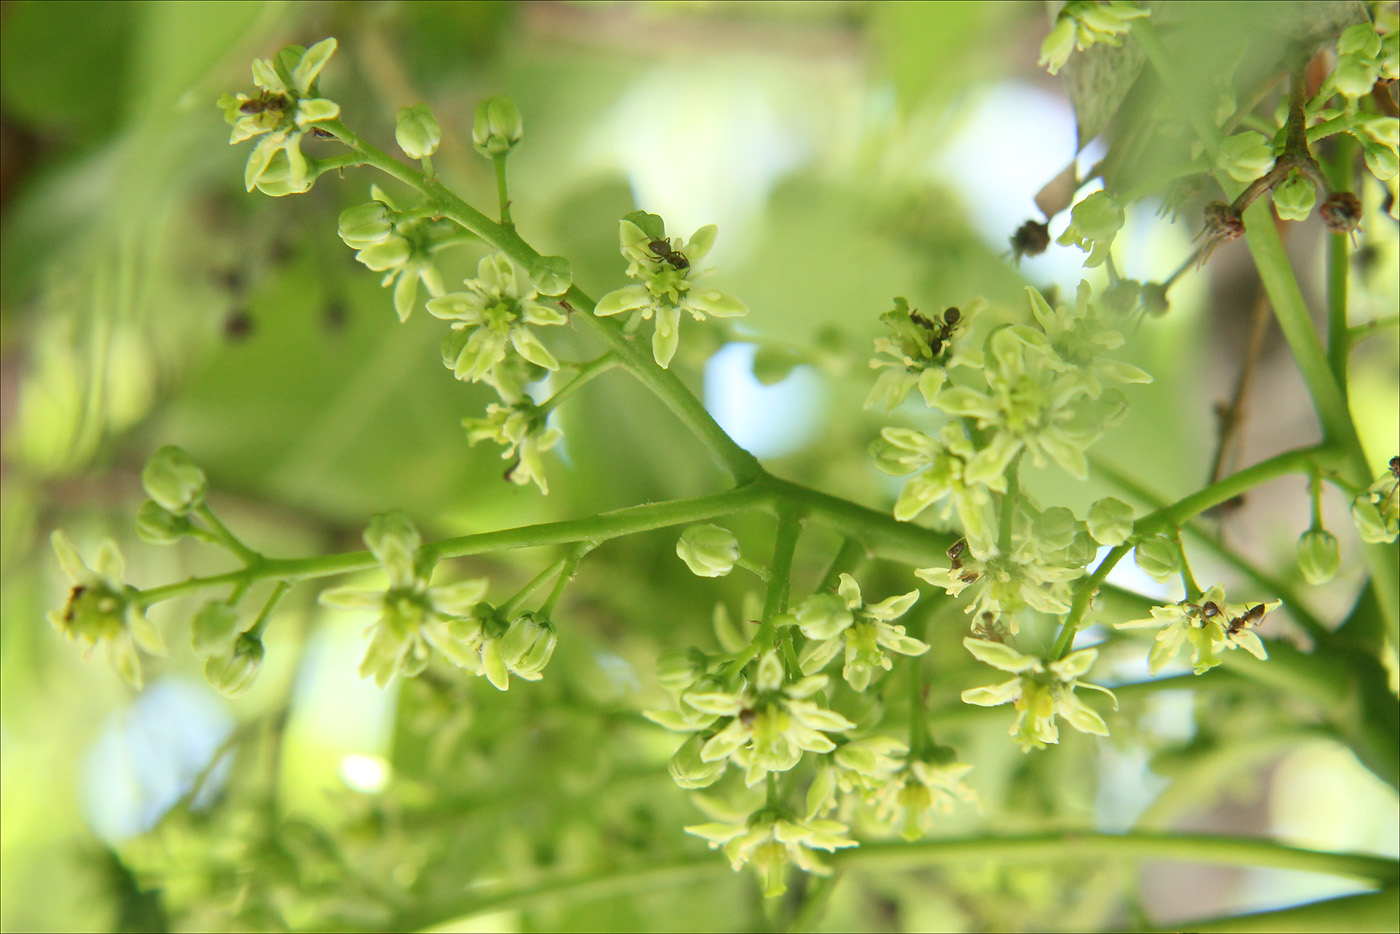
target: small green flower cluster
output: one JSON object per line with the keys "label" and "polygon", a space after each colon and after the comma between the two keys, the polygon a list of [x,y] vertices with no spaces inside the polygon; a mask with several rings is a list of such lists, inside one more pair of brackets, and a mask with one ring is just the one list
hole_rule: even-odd
{"label": "small green flower cluster", "polygon": [[1157,628],[1161,630],[1148,657],[1149,671],[1155,675],[1186,646],[1191,646],[1194,674],[1201,674],[1222,663],[1217,651],[1242,648],[1260,660],[1267,660],[1267,652],[1252,627],[1269,612],[1281,605],[1281,600],[1251,605],[1225,602],[1223,586],[1217,584],[1208,590],[1196,602],[1184,601],[1170,605],[1153,607],[1149,618],[1115,623],[1117,629]]}
{"label": "small green flower cluster", "polygon": [[1121,37],[1131,31],[1131,20],[1149,16],[1149,10],[1123,0],[1101,3],[1096,0],[1069,0],[1061,9],[1050,32],[1042,43],[1038,64],[1054,75],[1065,65],[1074,50],[1085,50],[1096,43],[1117,47],[1122,43]]}
{"label": "small green flower cluster", "polygon": [[652,346],[655,363],[664,368],[669,366],[679,344],[679,325],[683,311],[699,322],[707,316],[732,317],[746,315],[748,308],[741,300],[718,289],[696,286],[696,266],[712,248],[717,232],[716,225],[701,226],[687,242],[666,237],[663,220],[656,215],[638,211],[628,215],[619,223],[620,250],[628,262],[627,275],[639,282],[607,293],[596,303],[595,314],[605,316],[630,313],[624,329],[633,334],[643,321],[655,318]]}
{"label": "small green flower cluster", "polygon": [[340,113],[339,104],[319,96],[318,77],[337,46],[335,38],[327,38],[308,49],[295,45],[285,46],[272,60],[254,60],[252,67],[254,84],[262,90],[256,96],[224,94],[218,102],[227,122],[233,127],[229,143],[237,144],[255,137],[261,137],[246,162],[244,182],[249,193],[255,188],[270,196],[281,196],[308,191],[323,168],[302,153],[300,146],[303,135],[317,125],[336,120]]}
{"label": "small green flower cluster", "polygon": [[337,609],[375,611],[379,617],[366,631],[372,639],[360,668],[361,677],[372,677],[382,688],[396,673],[411,678],[425,670],[434,651],[455,666],[485,677],[499,690],[507,691],[511,674],[526,680],[539,680],[558,640],[552,622],[529,612],[507,620],[495,607],[482,601],[490,585],[486,579],[471,579],[430,587],[436,558],[422,546],[421,535],[404,513],[396,511],[374,517],[363,538],[389,580],[385,590],[366,590],[346,587],[324,590],[318,598],[323,605]]}
{"label": "small green flower cluster", "polygon": [[[1024,454],[1038,467],[1052,462],[1082,480],[1087,474],[1086,450],[1126,414],[1126,401],[1118,385],[1151,381],[1146,372],[1106,355],[1123,344],[1123,337],[1083,283],[1073,304],[1053,308],[1035,289],[1028,290],[1034,324],[1012,324],[993,329],[981,351],[970,351],[952,329],[965,318],[956,308],[931,321],[901,302],[884,318],[897,335],[876,345],[897,363],[877,358],[873,365],[884,369],[867,403],[898,404],[916,384],[929,408],[953,417],[935,436],[914,428],[887,426],[871,449],[877,468],[894,475],[912,474],[895,502],[894,517],[908,522],[940,502],[942,517],[963,535],[948,551],[949,566],[918,569],[915,575],[955,597],[975,587],[966,611],[974,617],[974,638],[964,643],[977,659],[1020,675],[1016,681],[964,695],[966,701],[986,705],[1015,701],[1020,714],[1012,730],[1026,750],[1057,741],[1056,713],[1084,732],[1107,732],[1100,718],[1072,696],[1096,654],[1087,650],[1059,659],[1034,659],[1001,644],[1020,630],[1021,618],[1027,612],[1065,618],[1072,608],[1074,582],[1083,577],[1101,545],[1120,545],[1132,535],[1133,512],[1127,504],[1112,498],[1094,503],[1083,521],[1063,506],[1041,508],[1032,497],[1008,484]],[[1094,208],[1076,214],[1067,237],[1095,253],[1106,253],[1122,215],[1109,198],[1080,202]],[[1100,208],[1115,216],[1102,220]]]}

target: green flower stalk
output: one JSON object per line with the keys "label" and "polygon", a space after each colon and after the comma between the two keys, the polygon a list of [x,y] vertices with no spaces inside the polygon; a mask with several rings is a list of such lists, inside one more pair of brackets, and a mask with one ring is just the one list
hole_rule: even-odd
{"label": "green flower stalk", "polygon": [[734,317],[747,314],[747,306],[738,299],[718,289],[696,287],[692,278],[696,266],[712,248],[717,231],[716,225],[707,225],[697,230],[687,242],[665,238],[658,217],[638,214],[633,216],[652,228],[652,233],[625,217],[620,223],[619,235],[622,255],[629,261],[627,275],[640,282],[608,293],[597,302],[595,314],[601,316],[629,313],[628,331],[636,330],[641,321],[654,319],[653,356],[658,365],[667,368],[678,346],[681,315],[686,313],[699,322],[707,316]]}
{"label": "green flower stalk", "polygon": [[1220,664],[1219,651],[1242,648],[1260,660],[1267,660],[1267,652],[1252,627],[1269,612],[1281,605],[1281,600],[1254,605],[1226,603],[1222,585],[1215,585],[1203,594],[1198,603],[1187,602],[1153,607],[1150,618],[1114,623],[1116,629],[1161,628],[1148,658],[1150,672],[1156,674],[1186,646],[1190,645],[1194,673],[1199,675]]}
{"label": "green flower stalk", "polygon": [[907,635],[904,627],[892,624],[913,606],[919,595],[917,590],[870,605],[865,605],[857,582],[848,574],[840,574],[837,594],[819,593],[805,601],[796,613],[797,626],[810,641],[799,656],[799,665],[803,675],[811,675],[821,671],[844,649],[843,677],[855,691],[865,691],[876,671],[892,669],[892,662],[884,650],[908,656],[921,655],[930,648],[927,644]]}
{"label": "green flower stalk", "polygon": [[791,863],[806,872],[821,876],[831,875],[832,870],[813,850],[833,851],[858,845],[846,836],[849,831],[846,825],[833,820],[796,821],[765,810],[756,814],[745,824],[709,823],[685,827],[686,832],[707,839],[712,850],[723,846],[735,872],[748,863],[753,864],[763,883],[765,897],[775,897],[785,892],[787,867]]}
{"label": "green flower stalk", "polygon": [[1024,752],[1058,743],[1057,716],[1062,717],[1079,732],[1107,737],[1108,729],[1101,716],[1076,696],[1073,691],[1080,686],[1114,696],[1110,690],[1078,680],[1092,667],[1098,653],[1096,648],[1081,649],[1058,660],[1048,661],[1024,654],[1004,644],[969,637],[963,640],[964,646],[978,659],[996,668],[1015,674],[1015,678],[997,685],[966,690],[961,695],[963,702],[980,706],[996,706],[1012,702],[1019,713],[1010,731]]}
{"label": "green flower stalk", "polygon": [[273,196],[305,192],[311,188],[318,174],[300,148],[301,137],[316,124],[334,120],[340,115],[339,105],[318,95],[317,78],[337,46],[335,38],[328,38],[307,49],[294,45],[285,46],[272,60],[255,60],[252,65],[254,82],[262,91],[254,98],[245,94],[225,95],[218,102],[232,128],[229,144],[237,144],[255,137],[261,137],[245,165],[245,187],[250,192],[256,187]]}
{"label": "green flower stalk", "polygon": [[510,259],[503,254],[493,254],[480,260],[477,279],[465,280],[466,291],[446,294],[428,301],[426,307],[431,315],[451,322],[459,347],[451,364],[454,376],[465,381],[500,380],[507,360],[515,355],[546,370],[558,370],[559,363],[533,331],[533,327],[564,325],[568,321],[564,311],[537,302],[535,288],[521,282]]}
{"label": "green flower stalk", "polygon": [[83,561],[71,539],[59,529],[52,534],[51,542],[61,565],[73,584],[64,608],[48,613],[50,622],[71,641],[83,644],[86,658],[99,643],[105,645],[108,662],[126,682],[139,691],[144,685],[139,650],[154,655],[167,655],[167,648],[158,630],[145,616],[135,588],[124,583],[124,560],[115,543],[106,539],[100,544],[92,568]]}

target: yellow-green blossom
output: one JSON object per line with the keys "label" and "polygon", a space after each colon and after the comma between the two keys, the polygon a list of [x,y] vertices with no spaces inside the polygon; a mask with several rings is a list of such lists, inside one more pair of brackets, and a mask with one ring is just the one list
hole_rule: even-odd
{"label": "yellow-green blossom", "polygon": [[1110,690],[1077,680],[1092,667],[1098,653],[1096,648],[1081,649],[1053,662],[1023,654],[1005,644],[968,637],[963,640],[964,646],[978,659],[992,666],[1016,674],[1011,680],[995,685],[965,690],[961,696],[963,702],[980,706],[996,706],[1012,702],[1019,713],[1010,731],[1024,751],[1059,742],[1056,716],[1064,717],[1071,726],[1083,733],[1107,736],[1108,730],[1102,717],[1073,694],[1076,687],[1085,687],[1114,696]]}
{"label": "yellow-green blossom", "polygon": [[328,38],[307,49],[294,45],[283,48],[274,59],[253,61],[252,68],[254,83],[263,90],[254,98],[245,94],[225,95],[218,101],[232,127],[230,145],[261,135],[245,166],[245,187],[250,192],[257,187],[274,196],[303,192],[312,186],[315,176],[307,159],[300,150],[301,137],[315,124],[335,120],[340,114],[339,104],[317,96],[317,77],[338,45],[334,38]]}
{"label": "yellow-green blossom", "polygon": [[962,780],[973,769],[972,765],[950,759],[946,762],[915,760],[909,764],[902,780],[887,782],[881,790],[876,813],[879,819],[889,825],[898,825],[900,836],[907,841],[916,840],[928,832],[936,813],[950,814],[957,802],[977,803],[977,793]]}
{"label": "yellow-green blossom", "polygon": [[61,565],[73,584],[63,608],[49,612],[48,618],[69,640],[82,644],[88,656],[99,642],[105,645],[108,661],[120,676],[138,690],[142,687],[143,679],[138,648],[150,654],[163,655],[168,651],[159,631],[145,616],[137,590],[124,582],[124,560],[115,543],[106,539],[100,544],[92,568],[85,564],[70,538],[60,529],[52,534],[51,542]]}
{"label": "yellow-green blossom", "polygon": [[713,850],[722,846],[735,871],[751,862],[763,880],[765,897],[774,897],[786,891],[785,877],[788,864],[792,863],[802,870],[817,875],[829,875],[832,869],[812,851],[818,849],[833,853],[837,849],[857,846],[857,842],[847,837],[848,827],[838,821],[817,819],[798,821],[764,811],[755,815],[745,824],[708,823],[686,827],[686,832],[706,839]]}
{"label": "yellow-green blossom", "polygon": [[553,326],[565,324],[568,318],[563,311],[537,302],[535,288],[521,281],[511,260],[503,254],[492,254],[480,260],[477,279],[465,280],[466,291],[446,294],[428,301],[426,307],[430,314],[451,322],[456,336],[456,352],[450,364],[455,377],[465,381],[490,380],[513,353],[529,362],[549,370],[558,370],[559,363],[532,330],[532,326]]}
{"label": "yellow-green blossom", "polygon": [[696,272],[695,265],[711,250],[717,231],[715,224],[698,229],[686,243],[677,238],[651,237],[631,220],[623,219],[620,223],[621,252],[629,262],[627,274],[641,282],[607,293],[598,302],[593,312],[601,317],[630,312],[627,328],[633,331],[641,321],[655,318],[652,355],[659,366],[668,367],[678,345],[680,315],[684,312],[699,322],[709,315],[717,317],[743,316],[749,310],[740,300],[718,289],[697,287],[691,278]]}
{"label": "yellow-green blossom", "polygon": [[890,670],[893,663],[884,650],[911,656],[921,655],[929,649],[929,645],[907,635],[904,627],[892,624],[918,600],[917,590],[870,605],[864,605],[858,584],[851,575],[842,573],[839,579],[837,594],[817,594],[805,601],[795,614],[799,628],[811,640],[800,655],[799,664],[803,673],[809,675],[821,671],[844,649],[845,661],[842,677],[857,691],[865,691],[877,669]]}
{"label": "yellow-green blossom", "polygon": [[1204,593],[1197,603],[1188,602],[1152,607],[1150,618],[1114,623],[1116,629],[1161,628],[1148,658],[1150,672],[1156,674],[1188,644],[1191,648],[1194,673],[1198,675],[1222,663],[1217,651],[1242,648],[1261,660],[1267,659],[1267,652],[1252,627],[1269,612],[1281,605],[1281,601],[1253,604],[1225,603],[1223,586],[1217,584]]}
{"label": "yellow-green blossom", "polygon": [[485,418],[463,418],[462,423],[467,430],[470,443],[474,445],[481,440],[491,440],[504,446],[501,458],[514,461],[504,476],[513,483],[523,485],[534,482],[542,493],[548,493],[541,454],[555,446],[563,435],[557,428],[547,427],[544,417],[532,402],[519,402],[513,405],[489,404]]}
{"label": "yellow-green blossom", "polygon": [[746,768],[746,785],[753,786],[771,772],[788,771],[800,761],[803,751],[828,753],[837,747],[824,733],[851,730],[855,725],[839,714],[823,708],[808,698],[827,687],[830,679],[820,674],[789,683],[777,651],[769,651],[759,658],[754,683],[735,691],[687,692],[682,700],[698,712],[729,720],[701,749],[701,760],[711,762],[729,759]]}

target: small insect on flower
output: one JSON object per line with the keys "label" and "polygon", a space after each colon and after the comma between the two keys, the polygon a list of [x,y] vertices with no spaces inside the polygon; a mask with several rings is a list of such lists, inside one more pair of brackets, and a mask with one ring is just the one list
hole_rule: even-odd
{"label": "small insect on flower", "polygon": [[263,91],[257,97],[242,102],[238,108],[239,112],[246,115],[251,115],[274,111],[280,111],[285,108],[286,100],[284,96],[267,91]]}
{"label": "small insect on flower", "polygon": [[1264,604],[1259,604],[1252,607],[1240,616],[1230,620],[1225,629],[1226,634],[1232,636],[1239,634],[1242,630],[1258,623],[1266,613],[1266,608]]}
{"label": "small insect on flower", "polygon": [[915,310],[911,310],[910,315],[911,320],[930,334],[929,346],[933,355],[940,353],[944,344],[951,338],[954,329],[962,319],[961,311],[956,307],[950,307],[943,314],[942,318],[932,320]]}
{"label": "small insect on flower", "polygon": [[666,262],[675,269],[679,270],[688,269],[690,265],[689,260],[681,253],[674,248],[667,239],[656,238],[649,241],[647,245],[653,254],[659,259]]}

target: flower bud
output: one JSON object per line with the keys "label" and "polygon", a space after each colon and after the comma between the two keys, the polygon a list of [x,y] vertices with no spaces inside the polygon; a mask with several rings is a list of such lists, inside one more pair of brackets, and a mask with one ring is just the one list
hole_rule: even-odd
{"label": "flower bud", "polygon": [[802,632],[810,639],[821,641],[833,638],[851,626],[853,622],[853,616],[845,601],[834,593],[820,592],[805,599],[796,613],[797,623]]}
{"label": "flower bud", "polygon": [[244,635],[238,639],[234,651],[230,655],[210,658],[206,662],[204,671],[206,680],[227,697],[238,697],[247,691],[256,679],[264,659],[264,647],[259,639]]}
{"label": "flower bud", "polygon": [[209,601],[197,613],[192,623],[192,641],[194,653],[201,658],[207,659],[233,654],[241,632],[238,614],[232,606],[220,601]]}
{"label": "flower bud", "polygon": [[1181,570],[1179,545],[1166,535],[1158,534],[1146,537],[1135,546],[1135,559],[1138,566],[1153,578],[1161,582],[1167,582]]}
{"label": "flower bud", "polygon": [[1274,154],[1264,135],[1255,131],[1245,131],[1226,138],[1221,144],[1219,152],[1222,167],[1235,180],[1245,182],[1253,181],[1263,175],[1273,166]]}
{"label": "flower bud", "polygon": [[1314,528],[1304,533],[1298,541],[1298,555],[1299,565],[1304,577],[1310,584],[1317,585],[1325,583],[1334,577],[1340,565],[1339,547],[1337,539],[1325,530]]}
{"label": "flower bud", "polygon": [[1036,517],[1033,525],[1034,535],[1037,543],[1043,551],[1057,551],[1068,546],[1073,541],[1077,526],[1077,522],[1072,511],[1065,507],[1050,507]]}
{"label": "flower bud", "polygon": [[136,533],[143,541],[154,544],[172,544],[190,532],[191,524],[185,517],[175,515],[152,500],[147,500],[140,509],[136,521]]}
{"label": "flower bud", "polygon": [[530,268],[531,284],[539,294],[549,296],[563,296],[572,285],[572,272],[569,260],[561,256],[541,256]]}
{"label": "flower bud", "polygon": [[519,111],[512,99],[505,97],[493,97],[479,104],[476,110],[473,125],[473,140],[476,150],[485,156],[490,157],[509,152],[523,136],[523,122]]}
{"label": "flower bud", "polygon": [[355,255],[355,259],[373,271],[382,272],[401,267],[411,254],[412,248],[404,236],[392,235],[383,241],[359,250]]}
{"label": "flower bud", "polygon": [[395,131],[396,140],[401,149],[411,158],[420,160],[435,154],[441,139],[441,130],[427,105],[421,103],[412,107],[399,109]]}
{"label": "flower bud", "polygon": [[1116,546],[1123,543],[1131,535],[1133,527],[1133,510],[1131,506],[1117,498],[1109,497],[1096,501],[1090,508],[1087,520],[1089,531],[1095,540],[1103,545]]}
{"label": "flower bud", "polygon": [[657,670],[658,678],[664,688],[674,692],[680,692],[689,688],[705,673],[706,663],[705,654],[697,648],[691,647],[683,649],[671,649],[662,653],[657,662]]}
{"label": "flower bud", "polygon": [[552,623],[531,613],[526,613],[514,620],[500,643],[501,656],[511,670],[523,676],[539,674],[547,664],[557,644],[557,634]]}
{"label": "flower bud", "polygon": [[1352,192],[1334,192],[1323,203],[1320,213],[1327,228],[1334,233],[1350,234],[1359,230],[1363,212],[1362,203]]}
{"label": "flower bud", "polygon": [[683,532],[676,546],[677,554],[697,576],[714,578],[728,575],[740,556],[740,547],[734,535],[726,529],[712,524],[692,525]]}
{"label": "flower bud", "polygon": [[415,563],[422,540],[420,534],[406,514],[399,510],[394,510],[373,517],[363,536],[365,543],[383,567],[391,582],[391,588],[409,587],[416,579]]}
{"label": "flower bud", "polygon": [[1286,221],[1300,221],[1306,219],[1311,213],[1316,203],[1316,189],[1310,179],[1295,171],[1289,174],[1287,178],[1274,187],[1272,196],[1279,218]]}
{"label": "flower bud", "polygon": [[701,758],[700,753],[706,741],[702,734],[694,734],[673,755],[668,767],[669,772],[678,786],[684,789],[699,789],[713,784],[722,776],[728,761],[726,757],[712,762],[706,762]]}
{"label": "flower bud", "polygon": [[161,448],[149,459],[142,471],[142,484],[148,495],[161,507],[175,515],[182,516],[202,503],[207,487],[207,479],[203,471],[193,463],[185,452],[177,447],[168,445]]}
{"label": "flower bud", "polygon": [[348,247],[357,251],[387,241],[393,232],[393,224],[389,216],[389,209],[383,202],[371,201],[345,209],[339,217],[338,234]]}

